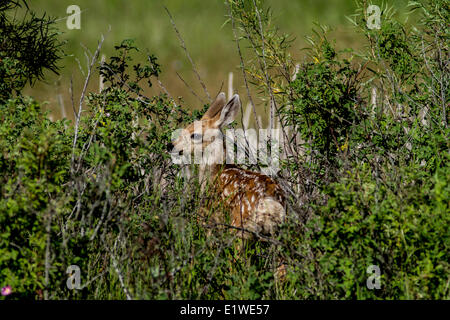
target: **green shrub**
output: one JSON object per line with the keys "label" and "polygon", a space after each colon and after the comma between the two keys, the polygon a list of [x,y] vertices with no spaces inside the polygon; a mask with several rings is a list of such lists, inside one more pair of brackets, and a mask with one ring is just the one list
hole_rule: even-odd
{"label": "green shrub", "polygon": [[[4,105],[0,106],[2,117],[2,123],[0,127],[0,166],[2,174],[0,176],[1,189],[0,212],[1,233],[0,254],[1,258],[0,263],[1,282],[12,286],[18,297],[42,296],[45,278],[54,275],[55,269],[46,270],[50,273],[45,276],[46,248],[46,242],[51,240],[50,233],[57,234],[57,225],[50,222],[51,216],[64,209],[67,195],[62,185],[69,175],[69,166],[70,138],[64,134],[64,121],[50,122],[41,111],[38,103],[29,99],[19,98],[14,100],[10,100]],[[50,227],[53,232],[45,232]]]}
{"label": "green shrub", "polygon": [[56,73],[58,69],[57,63],[62,54],[61,49],[62,43],[58,38],[58,33],[54,26],[54,19],[45,16],[37,17],[33,12],[29,11],[26,1],[23,1],[23,5],[27,8],[26,13],[20,18],[17,13],[22,6],[21,1],[0,0],[0,34],[1,38],[0,45],[0,101],[3,101],[15,94],[19,94],[27,82],[32,83],[37,79],[43,79],[45,69],[50,70]]}
{"label": "green shrub", "polygon": [[[418,299],[424,298],[439,299],[448,298],[449,292],[446,285],[449,269],[449,209],[448,204],[450,171],[448,166],[440,170],[428,181],[419,182],[422,177],[416,170],[407,169],[402,171],[402,182],[388,181],[389,173],[385,172],[387,182],[378,182],[373,178],[371,168],[366,165],[351,172],[339,182],[330,186],[328,192],[328,202],[326,206],[317,208],[316,217],[309,222],[318,229],[309,239],[315,259],[313,266],[317,265],[324,277],[320,293],[326,298],[371,298]],[[381,268],[381,289],[368,290],[366,281],[370,274],[365,271],[373,264]]]}
{"label": "green shrub", "polygon": [[309,62],[302,64],[294,80],[291,84],[293,96],[293,106],[287,105],[281,111],[287,124],[294,126],[302,139],[306,141],[307,147],[315,158],[325,157],[328,161],[332,162],[336,154],[345,143],[348,136],[348,132],[352,126],[357,126],[356,108],[358,107],[358,84],[357,80],[358,71],[351,64],[350,60],[340,57],[324,35],[320,35],[314,44],[313,51]]}

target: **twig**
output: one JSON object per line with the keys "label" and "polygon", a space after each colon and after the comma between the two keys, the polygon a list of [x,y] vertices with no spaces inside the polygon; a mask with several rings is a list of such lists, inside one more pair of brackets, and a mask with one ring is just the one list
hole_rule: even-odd
{"label": "twig", "polygon": [[69,90],[71,97],[71,103],[74,115],[74,119],[78,118],[77,117],[77,115],[75,107],[73,91],[73,74],[70,79],[70,85]]}
{"label": "twig", "polygon": [[271,141],[271,131],[273,127],[275,113],[276,105],[275,99],[272,90],[268,73],[267,62],[266,64],[265,47],[265,42],[262,23],[258,8],[256,4],[255,0],[253,0],[253,6],[254,4],[256,14],[258,18],[261,36],[261,43],[262,57],[264,68],[264,74],[269,93],[271,99],[270,108],[269,134],[269,141]]}
{"label": "twig", "polygon": [[205,103],[195,92],[192,88],[181,76],[177,71],[176,73],[179,78],[185,85],[196,98],[203,104],[205,104]]}
{"label": "twig", "polygon": [[[163,84],[160,80],[159,77],[156,76],[156,79],[159,86],[169,98],[170,99],[171,99],[173,104],[176,109],[177,107],[177,105],[175,100]],[[147,54],[147,58],[150,64],[152,64],[151,59],[150,61],[150,56],[151,55]],[[172,109],[171,112],[174,112],[174,109]]]}
{"label": "twig", "polygon": [[48,301],[48,289],[49,281],[50,259],[50,253],[51,235],[52,209],[50,209],[50,210],[47,217],[46,230],[46,235],[47,239],[46,239],[45,260],[45,266],[44,287],[45,285],[44,294],[44,299]]}
{"label": "twig", "polygon": [[236,31],[234,16],[233,17],[232,11],[231,4],[228,4],[231,22],[232,24],[233,33],[235,41],[237,46],[238,52],[240,59],[240,68],[242,71],[245,85],[250,104],[251,104],[253,111],[255,122],[258,130],[261,129],[261,124],[257,116],[256,112],[256,108],[251,95],[249,87],[245,70],[245,66],[243,58],[242,53]]}
{"label": "twig", "polygon": [[94,66],[97,59],[103,43],[104,39],[103,34],[95,52],[88,69],[88,72],[81,95],[79,103],[78,113],[76,114],[75,131],[72,154],[71,164],[71,168],[73,172],[73,168],[75,156],[75,150],[78,137],[78,134],[79,124],[81,116],[83,103],[84,101],[87,88],[92,72]]}
{"label": "twig", "polygon": [[[175,108],[177,108],[177,105],[175,99],[173,98],[165,87],[160,80],[158,76],[156,79],[159,86],[169,98],[169,99],[173,101],[172,102]],[[175,109],[172,109],[172,113],[174,110]]]}
{"label": "twig", "polygon": [[187,49],[184,41],[178,29],[177,28],[172,16],[166,6],[164,6],[165,9],[170,19],[172,25],[179,39],[181,46],[185,52],[187,57],[191,64],[194,72],[196,75],[210,103],[212,102],[212,100],[208,91],[198,72],[194,62],[193,61]]}
{"label": "twig", "polygon": [[[113,266],[118,276],[120,284],[126,296],[127,300],[133,300],[132,296],[130,295],[129,291],[126,287],[124,283],[123,277],[118,267],[117,260],[116,260],[113,252],[111,252],[111,255]],[[114,251],[116,250],[117,244],[117,240],[119,239],[116,239],[114,245]]]}
{"label": "twig", "polygon": [[[100,72],[99,79],[99,93],[101,93],[103,91],[104,87],[104,78],[103,73]],[[101,60],[101,66],[103,66],[105,62],[106,58],[105,55],[102,55]]]}

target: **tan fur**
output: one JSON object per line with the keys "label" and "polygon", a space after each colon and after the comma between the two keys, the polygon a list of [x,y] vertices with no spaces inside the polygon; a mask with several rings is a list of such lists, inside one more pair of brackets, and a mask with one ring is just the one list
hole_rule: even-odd
{"label": "tan fur", "polygon": [[[203,188],[209,183],[212,188],[212,198],[203,212],[213,212],[209,221],[221,224],[225,223],[225,211],[230,212],[230,224],[238,230],[243,238],[247,239],[259,234],[266,235],[273,235],[285,219],[285,201],[282,189],[273,179],[260,173],[247,170],[234,165],[223,165],[224,159],[219,158],[219,153],[225,152],[222,140],[222,128],[233,121],[240,106],[239,96],[235,95],[225,106],[225,95],[221,92],[201,120],[193,123],[186,127],[183,133],[174,143],[173,152],[178,153],[182,151],[188,153],[207,149],[213,163],[204,163],[200,165],[200,178],[204,180]],[[194,133],[202,134],[202,141],[189,141]]]}

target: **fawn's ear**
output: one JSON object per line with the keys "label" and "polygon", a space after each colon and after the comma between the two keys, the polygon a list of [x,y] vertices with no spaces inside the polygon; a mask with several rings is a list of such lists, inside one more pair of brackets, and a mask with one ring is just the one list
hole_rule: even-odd
{"label": "fawn's ear", "polygon": [[214,102],[211,104],[209,108],[203,116],[202,118],[203,120],[212,118],[218,114],[222,109],[225,105],[226,101],[225,93],[221,92],[222,93],[219,93]]}
{"label": "fawn's ear", "polygon": [[235,94],[221,111],[219,119],[215,122],[215,125],[220,128],[225,126],[233,122],[241,106],[239,95]]}

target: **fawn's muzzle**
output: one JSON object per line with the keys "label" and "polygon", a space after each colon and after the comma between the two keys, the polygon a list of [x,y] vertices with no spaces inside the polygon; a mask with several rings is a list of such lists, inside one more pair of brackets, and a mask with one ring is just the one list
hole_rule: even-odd
{"label": "fawn's muzzle", "polygon": [[170,154],[177,155],[181,155],[179,156],[183,155],[183,149],[179,150],[178,151],[172,143],[168,143],[167,146],[167,150]]}

